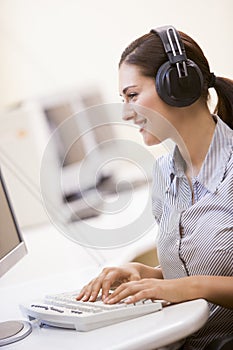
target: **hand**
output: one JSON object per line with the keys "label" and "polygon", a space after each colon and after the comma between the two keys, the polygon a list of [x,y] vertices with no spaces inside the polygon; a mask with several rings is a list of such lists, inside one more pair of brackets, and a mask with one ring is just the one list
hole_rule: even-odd
{"label": "hand", "polygon": [[160,299],[165,300],[169,302],[175,303],[197,298],[198,297],[193,297],[193,279],[189,277],[177,279],[170,279],[164,280],[152,278],[147,278],[136,281],[133,281],[121,284],[115,291],[104,300],[105,303],[111,304],[119,302],[123,299],[128,298],[125,302],[129,304],[136,302],[143,299],[153,299],[151,300]]}
{"label": "hand", "polygon": [[78,300],[82,299],[84,301],[95,301],[101,289],[102,289],[102,301],[109,295],[110,288],[113,289],[123,283],[131,281],[136,281],[141,279],[140,271],[140,264],[133,263],[129,263],[120,267],[112,267],[104,268],[98,277],[92,280],[85,286],[84,286],[79,294],[76,298]]}

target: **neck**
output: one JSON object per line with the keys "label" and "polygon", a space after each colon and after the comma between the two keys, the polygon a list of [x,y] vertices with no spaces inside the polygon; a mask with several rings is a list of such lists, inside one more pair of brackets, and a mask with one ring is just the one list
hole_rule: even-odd
{"label": "neck", "polygon": [[207,153],[214,133],[215,127],[215,123],[208,109],[208,107],[198,102],[191,106],[183,109],[181,111],[177,110],[175,113],[174,118],[176,117],[173,124],[176,128],[179,136],[177,140],[174,140],[178,146],[182,156],[186,162],[187,168],[187,175],[190,177],[197,176],[200,170],[205,158]]}

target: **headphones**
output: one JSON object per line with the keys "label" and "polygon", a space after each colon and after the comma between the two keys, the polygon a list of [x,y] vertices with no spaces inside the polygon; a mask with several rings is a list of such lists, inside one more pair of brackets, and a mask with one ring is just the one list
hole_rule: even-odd
{"label": "headphones", "polygon": [[187,59],[184,45],[177,30],[172,26],[165,26],[150,30],[154,33],[158,34],[163,44],[164,48],[169,60],[167,61],[159,67],[155,80],[156,88],[158,94],[163,101],[171,106],[182,107],[188,106],[192,104],[201,96],[203,85],[203,76],[199,67],[191,60]]}

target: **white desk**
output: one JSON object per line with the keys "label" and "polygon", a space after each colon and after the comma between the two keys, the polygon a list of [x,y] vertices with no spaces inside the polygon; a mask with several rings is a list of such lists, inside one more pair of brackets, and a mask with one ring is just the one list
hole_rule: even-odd
{"label": "white desk", "polygon": [[[16,343],[5,346],[6,349],[13,350],[35,350],[39,349],[48,350],[62,350],[66,349],[73,350],[79,349],[92,350],[139,350],[156,349],[177,341],[185,337],[199,329],[206,321],[208,317],[208,307],[206,301],[200,299],[193,301],[167,307],[161,311],[131,320],[106,327],[87,332],[80,332],[49,327],[41,328],[36,324],[33,327],[32,333],[24,339]],[[68,290],[74,290],[79,288],[92,277],[96,275],[98,269],[93,269],[81,270],[77,269],[74,273],[62,274],[39,280],[34,280],[20,284],[0,288],[0,300],[1,320],[16,319],[23,319],[18,306],[20,303],[39,298],[46,293],[50,293]]]}

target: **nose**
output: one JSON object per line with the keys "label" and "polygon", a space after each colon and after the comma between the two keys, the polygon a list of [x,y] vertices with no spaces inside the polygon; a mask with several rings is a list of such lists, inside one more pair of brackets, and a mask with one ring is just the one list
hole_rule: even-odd
{"label": "nose", "polygon": [[126,121],[129,121],[134,119],[138,116],[137,115],[135,111],[132,107],[133,106],[127,105],[129,104],[124,104],[123,109],[122,119]]}

